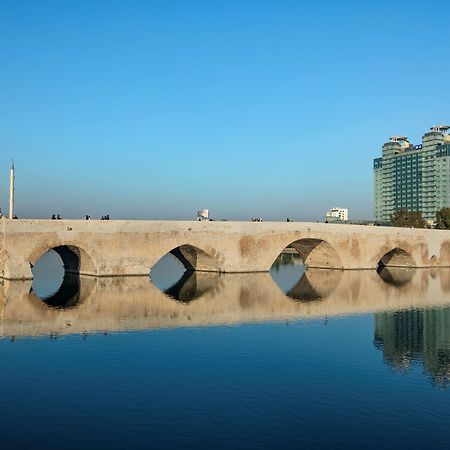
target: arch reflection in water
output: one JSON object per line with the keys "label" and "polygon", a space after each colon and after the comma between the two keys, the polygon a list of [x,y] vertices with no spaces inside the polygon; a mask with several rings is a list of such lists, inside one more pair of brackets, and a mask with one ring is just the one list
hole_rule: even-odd
{"label": "arch reflection in water", "polygon": [[190,271],[186,271],[178,281],[163,292],[169,296],[169,297],[181,302],[190,302],[200,297],[209,291],[214,289],[219,281],[220,277],[219,273],[198,272]]}
{"label": "arch reflection in water", "polygon": [[306,302],[323,300],[329,296],[334,291],[338,285],[342,276],[343,272],[338,270],[308,269],[310,270],[305,271],[295,286],[286,293],[287,296],[295,300]]}
{"label": "arch reflection in water", "polygon": [[406,284],[411,281],[416,269],[411,268],[407,268],[393,267],[388,268],[384,266],[379,266],[377,271],[382,280],[391,285],[400,287]]}
{"label": "arch reflection in water", "polygon": [[56,308],[71,308],[77,306],[80,300],[80,277],[76,275],[72,274],[65,274],[61,285],[58,290],[54,293],[41,299],[47,305]]}

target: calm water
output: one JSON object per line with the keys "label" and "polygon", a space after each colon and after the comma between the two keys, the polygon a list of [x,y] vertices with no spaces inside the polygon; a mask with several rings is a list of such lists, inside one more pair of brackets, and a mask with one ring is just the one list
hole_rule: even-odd
{"label": "calm water", "polygon": [[1,420],[0,435],[2,448],[93,448],[97,449],[150,448],[236,449],[253,448],[448,448],[450,435],[450,270],[396,270],[377,272],[308,270],[289,254],[279,259],[270,274],[188,274],[168,256],[153,271],[151,277],[101,279],[65,277],[54,256],[48,255],[34,268],[35,282],[4,282],[0,285],[1,307]]}

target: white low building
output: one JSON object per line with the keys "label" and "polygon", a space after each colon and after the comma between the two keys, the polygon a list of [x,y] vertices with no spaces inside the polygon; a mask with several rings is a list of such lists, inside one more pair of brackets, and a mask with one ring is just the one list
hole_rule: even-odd
{"label": "white low building", "polygon": [[343,208],[335,207],[326,212],[325,216],[325,220],[329,222],[343,222],[348,221],[348,210],[347,208]]}
{"label": "white low building", "polygon": [[207,209],[203,209],[205,210],[198,211],[197,216],[197,220],[201,221],[204,220],[209,220],[209,210]]}

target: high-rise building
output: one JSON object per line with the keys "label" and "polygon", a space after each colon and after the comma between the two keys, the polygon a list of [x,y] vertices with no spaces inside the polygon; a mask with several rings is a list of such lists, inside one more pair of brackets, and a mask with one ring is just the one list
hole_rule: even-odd
{"label": "high-rise building", "polygon": [[382,146],[382,157],[374,159],[374,191],[375,197],[374,212],[376,220],[384,222],[390,221],[392,214],[401,209],[412,211],[420,211],[425,219],[430,222],[435,221],[437,211],[444,207],[450,207],[450,135],[448,134],[450,126],[432,126],[430,132],[424,133],[421,145],[412,145],[405,136],[394,136]]}

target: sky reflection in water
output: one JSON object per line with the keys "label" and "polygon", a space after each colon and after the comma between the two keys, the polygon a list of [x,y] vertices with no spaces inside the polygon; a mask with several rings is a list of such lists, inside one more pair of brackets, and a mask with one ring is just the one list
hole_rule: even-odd
{"label": "sky reflection in water", "polygon": [[202,273],[183,274],[182,269],[174,269],[168,260],[149,278],[141,277],[102,279],[55,276],[51,260],[33,282],[3,282],[2,289],[2,369],[0,377],[4,385],[1,438],[6,447],[87,448],[270,448],[312,446],[340,448],[447,448],[450,400],[447,388],[450,370],[450,275],[447,270],[392,270],[383,272],[306,270],[290,255],[284,255],[268,274],[243,274],[225,275]]}

